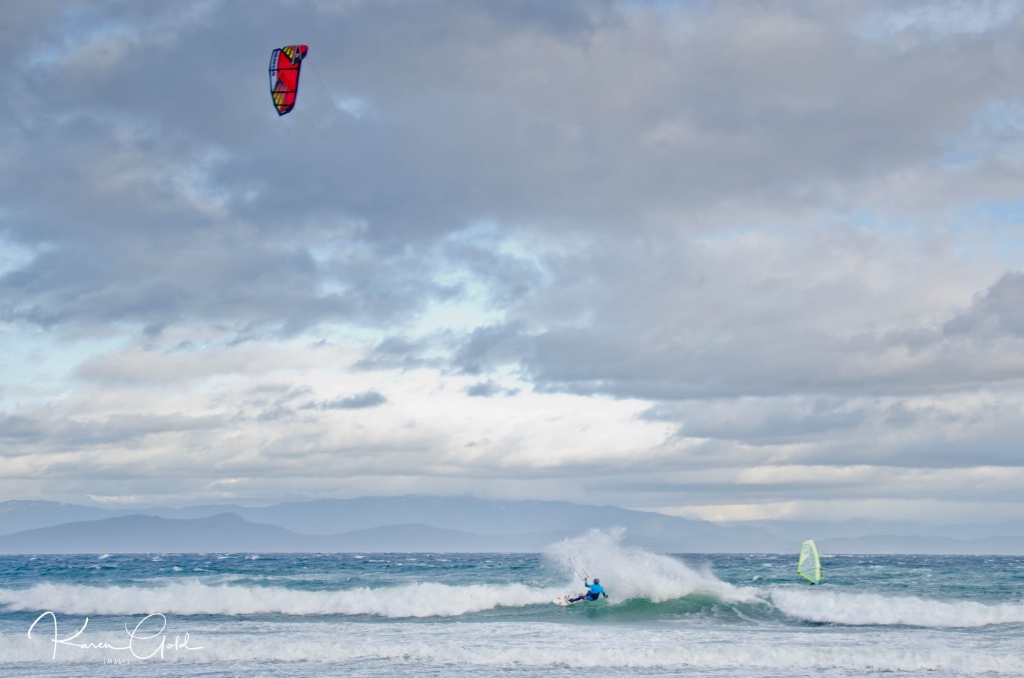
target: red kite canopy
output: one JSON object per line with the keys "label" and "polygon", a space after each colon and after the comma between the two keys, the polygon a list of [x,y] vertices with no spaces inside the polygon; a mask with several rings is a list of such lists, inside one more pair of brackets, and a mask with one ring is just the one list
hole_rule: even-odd
{"label": "red kite canopy", "polygon": [[296,101],[301,62],[307,55],[308,49],[306,45],[293,45],[273,50],[270,63],[269,70],[271,93],[275,107],[281,116],[293,110]]}

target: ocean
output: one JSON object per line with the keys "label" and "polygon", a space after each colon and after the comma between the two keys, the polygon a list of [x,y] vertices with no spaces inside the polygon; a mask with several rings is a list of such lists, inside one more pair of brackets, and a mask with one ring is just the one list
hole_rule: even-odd
{"label": "ocean", "polygon": [[[618,535],[595,532],[554,544],[542,554],[135,554],[0,556],[0,676],[174,676],[178,677],[415,676],[515,676],[866,677],[1024,676],[1024,557],[852,556],[823,554],[823,584],[814,587],[796,576],[797,544],[792,554],[658,554],[622,545]],[[561,607],[550,602],[557,595],[582,589],[573,565],[602,580],[610,599]]]}

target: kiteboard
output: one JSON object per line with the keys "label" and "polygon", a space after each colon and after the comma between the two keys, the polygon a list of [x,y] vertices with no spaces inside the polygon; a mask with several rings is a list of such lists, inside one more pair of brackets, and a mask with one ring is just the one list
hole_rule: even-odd
{"label": "kiteboard", "polygon": [[585,596],[576,600],[571,600],[576,594],[564,594],[556,597],[552,602],[555,604],[562,606],[568,606],[586,600]]}

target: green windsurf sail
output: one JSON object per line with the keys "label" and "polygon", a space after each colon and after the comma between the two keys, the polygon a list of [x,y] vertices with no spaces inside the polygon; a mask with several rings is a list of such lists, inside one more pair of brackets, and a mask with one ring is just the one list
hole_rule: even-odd
{"label": "green windsurf sail", "polygon": [[818,584],[821,580],[821,564],[818,550],[813,540],[807,540],[803,542],[800,554],[797,571],[802,576],[813,584]]}

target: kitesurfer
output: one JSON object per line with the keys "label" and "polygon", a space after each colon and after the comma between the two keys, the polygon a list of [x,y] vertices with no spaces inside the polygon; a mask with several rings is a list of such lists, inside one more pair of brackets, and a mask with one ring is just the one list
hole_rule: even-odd
{"label": "kitesurfer", "polygon": [[584,579],[584,583],[588,590],[588,593],[580,593],[568,600],[567,602],[576,602],[585,599],[589,601],[596,601],[602,596],[606,598],[608,597],[604,589],[600,584],[600,580],[595,578],[593,584],[587,584],[588,579]]}

